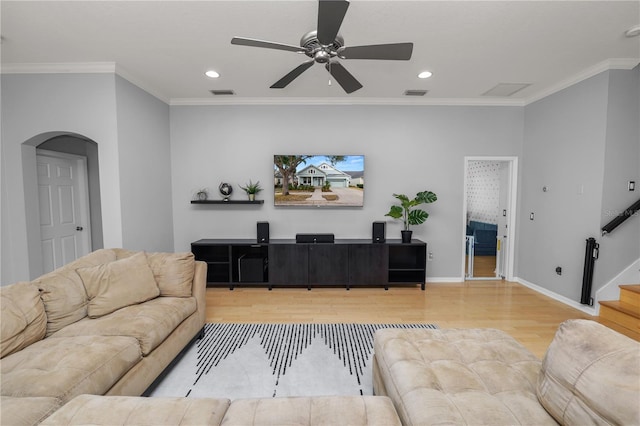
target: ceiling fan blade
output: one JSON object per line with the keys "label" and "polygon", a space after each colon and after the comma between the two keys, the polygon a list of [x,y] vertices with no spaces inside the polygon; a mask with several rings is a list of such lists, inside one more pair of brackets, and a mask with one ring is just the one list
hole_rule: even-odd
{"label": "ceiling fan blade", "polygon": [[349,47],[342,47],[338,49],[337,53],[340,58],[345,59],[365,59],[388,60],[408,60],[412,57],[413,43],[394,43],[392,44],[369,45]]}
{"label": "ceiling fan blade", "polygon": [[270,88],[280,89],[285,87],[300,75],[314,64],[315,60],[311,60],[303,63],[284,76],[280,80],[273,84]]}
{"label": "ceiling fan blade", "polygon": [[318,7],[317,36],[319,42],[324,45],[329,45],[333,43],[337,35],[345,15],[349,6],[349,2],[345,0],[319,0]]}
{"label": "ceiling fan blade", "polygon": [[363,87],[353,76],[338,62],[331,62],[324,65],[329,72],[335,79],[345,91],[345,92],[349,94],[356,91]]}
{"label": "ceiling fan blade", "polygon": [[290,51],[298,53],[305,53],[305,49],[299,46],[290,45],[279,43],[247,38],[241,37],[233,37],[230,44],[263,48],[267,48],[281,50]]}

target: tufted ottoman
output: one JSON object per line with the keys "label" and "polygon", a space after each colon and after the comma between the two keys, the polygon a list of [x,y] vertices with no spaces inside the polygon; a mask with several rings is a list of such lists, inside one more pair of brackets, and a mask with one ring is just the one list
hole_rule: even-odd
{"label": "tufted ottoman", "polygon": [[400,421],[391,401],[387,397],[365,396],[317,396],[313,397],[290,397],[234,400],[222,421],[222,426],[279,426],[283,425],[314,426],[324,425],[329,426],[343,425],[358,426],[400,426]]}
{"label": "tufted ottoman", "polygon": [[236,426],[280,426],[285,425],[308,426],[332,426],[339,425],[362,426],[401,426],[400,420],[389,398],[372,396],[329,396],[239,399],[230,404],[229,399],[201,398],[155,398],[114,396],[80,395],[69,402],[40,424],[44,426],[101,425],[114,426],[118,425],[155,426],[165,425],[198,426],[213,425]]}
{"label": "tufted ottoman", "polygon": [[228,399],[202,398],[156,398],[116,396],[80,395],[73,399],[45,420],[41,425],[61,426],[80,425],[107,425],[111,426],[122,425],[150,426],[171,425],[203,425],[219,425],[230,403]]}
{"label": "tufted ottoman", "polygon": [[542,363],[533,354],[506,333],[492,329],[455,329],[421,330],[382,329],[375,332],[373,371],[374,391],[375,395],[388,395],[392,400],[403,424],[424,426],[437,424],[480,425],[557,424],[538,401],[535,390]]}

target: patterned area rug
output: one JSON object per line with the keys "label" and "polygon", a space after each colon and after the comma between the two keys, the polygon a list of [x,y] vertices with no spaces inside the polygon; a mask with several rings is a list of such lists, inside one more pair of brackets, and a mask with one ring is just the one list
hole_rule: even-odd
{"label": "patterned area rug", "polygon": [[217,324],[207,323],[205,327],[205,336],[190,347],[161,381],[148,392],[148,396],[243,398],[330,395],[369,395],[373,393],[371,368],[374,332],[381,328],[419,328],[434,329],[438,327],[431,324]]}

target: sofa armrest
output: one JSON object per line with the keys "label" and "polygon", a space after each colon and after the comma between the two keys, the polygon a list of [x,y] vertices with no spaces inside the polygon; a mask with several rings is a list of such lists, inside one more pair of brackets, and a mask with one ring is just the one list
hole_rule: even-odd
{"label": "sofa armrest", "polygon": [[195,261],[195,266],[193,282],[192,294],[196,299],[198,316],[203,324],[206,322],[206,295],[207,273],[207,266],[206,262],[200,261]]}
{"label": "sofa armrest", "polygon": [[561,324],[545,355],[539,377],[537,388],[538,399],[550,414],[561,424],[640,424],[640,408],[638,404],[638,395],[640,395],[640,343],[614,331],[594,321],[586,320],[567,320]]}

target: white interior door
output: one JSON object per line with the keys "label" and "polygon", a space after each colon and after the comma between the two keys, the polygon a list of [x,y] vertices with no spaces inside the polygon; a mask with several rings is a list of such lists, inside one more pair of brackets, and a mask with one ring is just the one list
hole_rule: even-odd
{"label": "white interior door", "polygon": [[88,253],[91,248],[86,165],[86,160],[82,157],[49,151],[37,150],[37,166],[40,219],[40,230],[42,246],[43,268],[45,274]]}

